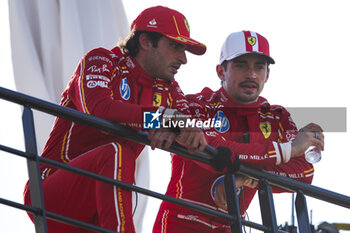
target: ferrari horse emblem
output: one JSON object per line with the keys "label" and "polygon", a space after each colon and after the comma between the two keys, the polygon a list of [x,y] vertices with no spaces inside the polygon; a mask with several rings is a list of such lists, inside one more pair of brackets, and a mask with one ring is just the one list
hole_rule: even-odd
{"label": "ferrari horse emblem", "polygon": [[259,127],[265,138],[266,140],[271,134],[272,129],[271,127],[271,123],[266,121],[267,122],[260,122],[260,123]]}

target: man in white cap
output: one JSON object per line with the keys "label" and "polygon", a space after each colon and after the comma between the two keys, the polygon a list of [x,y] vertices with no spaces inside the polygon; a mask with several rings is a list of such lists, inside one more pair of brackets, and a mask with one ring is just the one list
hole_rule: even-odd
{"label": "man in white cap", "polygon": [[[205,87],[200,93],[186,96],[194,116],[204,119],[214,119],[221,122],[221,126],[205,131],[208,144],[216,148],[222,146],[230,148],[233,154],[231,160],[233,164],[243,163],[289,177],[302,182],[311,183],[314,170],[312,164],[305,161],[304,153],[310,145],[319,146],[322,150],[324,146],[324,137],[321,127],[312,123],[298,131],[288,112],[284,107],[277,105],[270,105],[266,99],[260,96],[270,72],[269,65],[275,63],[269,52],[269,45],[267,39],[258,33],[250,31],[240,31],[229,35],[222,46],[219,63],[216,68],[217,74],[223,85],[217,92]],[[177,155],[172,155],[172,175],[166,194],[174,197],[219,210],[226,210],[226,202],[223,191],[223,174],[212,170],[208,171],[207,166],[183,158]],[[224,232],[228,227],[227,221],[170,203],[162,202],[154,227],[153,233],[164,232],[172,233],[176,232],[187,233],[202,232]],[[257,190],[257,182],[237,176],[236,181],[238,187],[242,186],[240,193],[240,207],[243,216]],[[274,187],[273,192],[286,192]]]}

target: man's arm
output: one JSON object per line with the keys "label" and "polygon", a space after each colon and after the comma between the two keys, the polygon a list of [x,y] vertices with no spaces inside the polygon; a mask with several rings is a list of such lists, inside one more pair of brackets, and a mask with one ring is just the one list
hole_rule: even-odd
{"label": "man's arm", "polygon": [[[313,165],[305,161],[304,152],[310,145],[318,145],[323,151],[324,145],[324,136],[321,127],[313,123],[309,124],[298,131],[295,124],[287,111],[286,111],[282,118],[281,122],[283,129],[283,131],[280,138],[282,142],[291,142],[291,159],[286,163],[282,163],[278,165],[271,165],[273,166],[264,165],[261,169],[305,183],[311,184],[313,178],[314,170]],[[244,197],[242,206],[248,206],[252,199],[258,186],[256,181],[249,180],[250,184],[254,184],[255,186],[246,185],[244,189]],[[216,190],[219,200],[215,200],[220,208],[224,205],[222,201],[224,195],[223,184],[220,184]],[[273,193],[291,192],[278,187],[272,186]],[[314,138],[314,132],[319,132],[319,138]]]}
{"label": "man's arm", "polygon": [[[308,147],[314,145],[319,146],[323,151],[324,145],[324,136],[321,127],[316,124],[311,123],[304,127],[298,131],[288,112],[283,107],[280,123],[280,137],[274,141],[263,143],[241,143],[233,141],[228,138],[225,138],[213,130],[206,132],[206,137],[209,144],[214,147],[224,146],[230,148],[233,153],[238,155],[241,162],[245,163],[257,168],[268,170],[278,173],[283,173],[283,170],[274,168],[280,165],[288,164],[288,166],[281,166],[286,168],[284,173],[288,174],[289,170],[287,168],[295,163],[297,163],[295,167],[300,167],[300,163],[305,167],[305,171],[310,170],[312,166],[310,167],[304,158],[304,153]],[[319,132],[319,137],[315,138],[315,132]],[[295,177],[295,171],[291,170],[291,175]],[[232,157],[232,161],[234,161],[234,154]],[[297,161],[293,159],[298,158]]]}
{"label": "man's arm", "polygon": [[[187,148],[190,153],[205,151],[204,150],[207,144],[203,131],[197,128],[185,127],[179,127],[175,128],[164,128],[156,130],[150,130],[148,136],[151,141],[151,145],[150,145],[152,149],[159,148],[168,149],[174,141]],[[186,98],[178,84],[174,79],[170,86],[169,96],[171,100],[170,108],[166,109],[161,107],[162,111],[162,121],[171,121],[174,123],[181,121],[185,121],[192,118],[192,114],[190,109]]]}
{"label": "man's arm", "polygon": [[[112,87],[112,84],[118,83],[120,78],[118,67],[114,58],[115,54],[108,50],[103,48],[97,48],[87,53],[82,59],[69,85],[69,97],[80,111],[105,119],[122,123],[134,128],[140,129],[142,125],[142,115],[141,106],[123,101],[120,97],[119,89],[115,91]],[[123,88],[130,99],[132,94],[129,84],[125,83],[119,88]]]}

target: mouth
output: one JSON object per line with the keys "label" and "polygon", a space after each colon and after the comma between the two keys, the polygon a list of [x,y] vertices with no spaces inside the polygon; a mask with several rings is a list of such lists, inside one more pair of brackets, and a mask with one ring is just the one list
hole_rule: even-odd
{"label": "mouth", "polygon": [[240,83],[240,85],[239,86],[245,90],[248,91],[252,91],[256,89],[258,89],[259,85],[255,82],[249,81],[245,82]]}
{"label": "mouth", "polygon": [[181,65],[179,64],[172,64],[171,67],[171,71],[174,75],[175,74],[177,73],[179,68],[180,68]]}

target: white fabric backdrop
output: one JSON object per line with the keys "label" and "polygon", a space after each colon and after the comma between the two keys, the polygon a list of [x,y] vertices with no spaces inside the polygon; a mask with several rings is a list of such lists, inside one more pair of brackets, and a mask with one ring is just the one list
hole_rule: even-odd
{"label": "white fabric backdrop", "polygon": [[[129,26],[123,4],[121,0],[44,0],[9,0],[9,9],[12,55],[13,68],[16,86],[18,91],[55,103],[59,103],[61,93],[66,86],[80,59],[87,51],[100,46],[108,48],[114,47],[119,39],[127,35],[129,31]],[[41,152],[50,132],[54,120],[53,116],[34,111],[35,127],[39,154]],[[147,149],[139,158],[137,162],[136,183],[144,187],[149,187],[149,162]],[[137,232],[141,232],[143,215],[147,200],[145,196],[138,195],[138,207],[134,216]]]}

